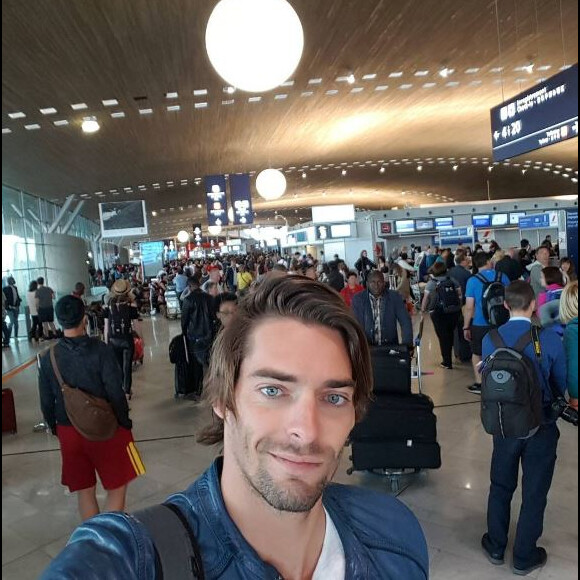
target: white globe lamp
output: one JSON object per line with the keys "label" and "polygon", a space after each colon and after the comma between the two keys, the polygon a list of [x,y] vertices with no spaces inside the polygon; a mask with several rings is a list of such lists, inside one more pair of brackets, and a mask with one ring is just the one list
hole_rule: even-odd
{"label": "white globe lamp", "polygon": [[257,93],[269,91],[284,83],[295,71],[300,61],[304,45],[304,35],[300,19],[291,5],[285,0],[221,0],[216,6],[209,19],[206,31],[206,48],[209,59],[217,72],[229,85],[247,92]]}
{"label": "white globe lamp", "polygon": [[98,122],[96,117],[85,117],[81,125],[81,128],[84,133],[90,134],[98,132],[100,130],[100,126]]}
{"label": "white globe lamp", "polygon": [[287,187],[287,182],[285,176],[281,171],[274,169],[268,169],[261,172],[258,176],[256,182],[256,187],[259,194],[265,200],[270,201],[278,199],[284,195]]}
{"label": "white globe lamp", "polygon": [[184,230],[180,231],[179,231],[177,235],[177,239],[180,243],[184,243],[188,242],[190,237],[188,232]]}
{"label": "white globe lamp", "polygon": [[214,226],[208,226],[208,231],[210,235],[215,236],[219,235],[221,232],[222,231],[222,227],[218,225]]}

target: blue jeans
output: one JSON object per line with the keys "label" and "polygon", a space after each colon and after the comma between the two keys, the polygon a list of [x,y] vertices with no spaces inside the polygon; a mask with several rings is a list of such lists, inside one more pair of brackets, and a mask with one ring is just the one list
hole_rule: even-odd
{"label": "blue jeans", "polygon": [[524,568],[533,561],[538,541],[543,532],[543,522],[548,493],[552,482],[557,454],[557,446],[560,435],[556,423],[543,425],[534,436],[526,440],[494,438],[494,448],[491,467],[491,485],[488,503],[488,533],[494,552],[504,553],[508,542],[512,497],[517,487],[520,460],[523,472],[522,487],[522,505],[518,522],[514,550],[514,566]]}

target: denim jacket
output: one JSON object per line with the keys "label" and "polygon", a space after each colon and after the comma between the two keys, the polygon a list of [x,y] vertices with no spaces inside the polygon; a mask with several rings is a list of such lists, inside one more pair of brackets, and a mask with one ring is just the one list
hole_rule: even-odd
{"label": "denim jacket", "polygon": [[[416,518],[401,502],[388,496],[362,489],[332,484],[324,492],[323,503],[339,533],[346,557],[346,580],[426,580],[428,576],[428,554],[424,535]],[[154,548],[145,528],[132,516],[118,512],[98,515],[80,526],[73,534],[68,544],[44,573],[42,580],[71,579],[96,580],[111,579],[120,580],[131,579],[148,580],[156,578]],[[221,491],[220,478],[222,460],[218,459],[207,472],[184,492],[172,496],[166,501],[180,507],[187,518],[199,542],[206,578],[210,580],[282,580],[282,576],[271,566],[263,561],[241,534],[227,513]]]}

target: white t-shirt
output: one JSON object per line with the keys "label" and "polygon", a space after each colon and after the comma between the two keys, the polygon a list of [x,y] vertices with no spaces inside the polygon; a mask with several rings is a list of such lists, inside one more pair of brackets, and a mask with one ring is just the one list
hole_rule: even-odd
{"label": "white t-shirt", "polygon": [[337,530],[327,511],[325,509],[326,521],[326,531],[321,554],[316,568],[313,575],[312,580],[345,580],[346,564],[344,549]]}
{"label": "white t-shirt", "polygon": [[37,316],[38,314],[37,306],[36,301],[36,291],[32,291],[27,293],[27,301],[30,311],[30,315],[33,316]]}

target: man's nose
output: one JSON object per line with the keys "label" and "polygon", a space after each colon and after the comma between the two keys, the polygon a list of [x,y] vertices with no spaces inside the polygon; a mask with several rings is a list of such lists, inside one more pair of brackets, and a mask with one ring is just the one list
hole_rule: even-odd
{"label": "man's nose", "polygon": [[288,430],[292,440],[298,441],[302,444],[310,444],[318,440],[320,432],[319,408],[317,398],[313,395],[302,395],[292,407],[288,425]]}

